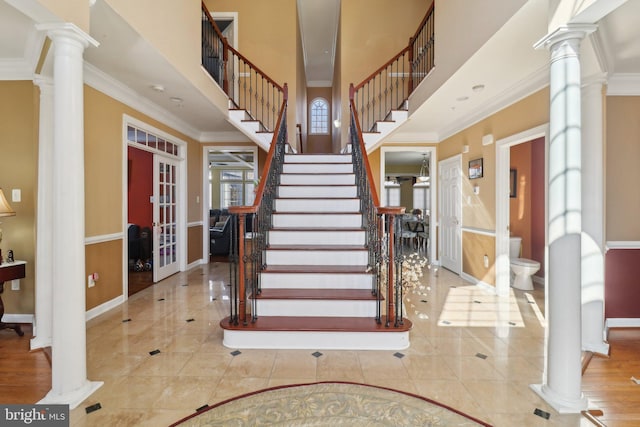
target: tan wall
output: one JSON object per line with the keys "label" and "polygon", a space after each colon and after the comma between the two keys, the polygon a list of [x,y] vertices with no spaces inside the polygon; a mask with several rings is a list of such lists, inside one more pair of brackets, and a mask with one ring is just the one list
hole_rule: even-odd
{"label": "tan wall", "polygon": [[96,282],[95,286],[86,289],[86,309],[89,310],[115,298],[122,295],[122,256],[123,244],[122,240],[115,240],[106,242],[87,245],[85,248],[85,262],[86,274],[98,273],[99,278]]}
{"label": "tan wall", "polygon": [[[495,238],[492,236],[469,232],[463,232],[462,236],[463,262],[463,271],[468,274],[485,283],[491,285],[495,285]],[[484,258],[485,254],[488,258],[488,268],[484,266]]]}
{"label": "tan wall", "polygon": [[[463,226],[491,230],[495,230],[495,143],[487,146],[482,146],[482,137],[487,134],[493,134],[495,141],[535,127],[548,122],[549,112],[548,104],[549,98],[548,89],[543,89],[475,124],[440,143],[438,153],[438,159],[442,160],[462,152],[463,145],[469,145],[469,152],[462,154],[462,161],[463,177],[462,181],[463,193]],[[469,160],[483,158],[483,178],[469,180],[467,170]],[[475,195],[472,190],[476,184],[479,188],[479,194]]]}
{"label": "tan wall", "polygon": [[[16,212],[16,216],[0,218],[0,228],[4,231],[0,249],[5,260],[9,249],[13,250],[15,259],[26,261],[26,277],[20,280],[20,291],[12,291],[10,284],[6,283],[2,297],[5,307],[5,313],[14,314],[30,314],[34,312],[35,283],[36,208],[37,198],[37,148],[38,110],[35,103],[39,96],[38,90],[30,81],[20,82],[0,81],[0,185],[12,209]],[[12,202],[12,189],[21,189],[21,202]]]}
{"label": "tan wall", "polygon": [[[469,152],[462,155],[463,226],[486,230],[491,232],[495,232],[495,156],[495,143],[486,146],[482,146],[482,137],[487,134],[493,134],[495,141],[538,126],[548,122],[549,112],[549,91],[545,88],[477,123],[440,143],[438,147],[438,159],[442,160],[462,152],[463,145],[469,145]],[[490,259],[490,270],[493,269],[495,250],[487,247],[484,243],[480,245],[471,240],[466,243],[463,237],[463,256],[467,261],[463,260],[463,272],[491,284],[494,284],[494,273],[485,271],[484,267],[476,267],[477,263],[482,263],[485,252],[491,249],[488,255]],[[467,170],[469,160],[483,158],[483,178],[469,180]],[[473,188],[476,184],[479,188],[479,195],[474,194]],[[486,236],[473,238],[484,240]],[[489,239],[495,240],[494,236]]]}
{"label": "tan wall", "polygon": [[[256,66],[281,85],[287,82],[289,93],[289,105],[287,121],[289,131],[288,138],[290,144],[294,145],[296,136],[295,127],[300,121],[294,103],[298,98],[297,88],[298,78],[297,11],[296,0],[272,0],[268,1],[240,0],[208,0],[204,2],[211,12],[238,12],[238,50]],[[175,4],[181,5],[182,1]]]}
{"label": "tan wall", "polygon": [[297,56],[296,54],[297,82],[296,87],[298,88],[297,92],[296,107],[297,121],[295,124],[296,126],[287,130],[291,133],[296,135],[294,148],[300,153],[306,145],[307,121],[307,90],[306,77],[304,65],[304,55],[298,17],[296,13],[296,46]]}
{"label": "tan wall", "polygon": [[342,127],[342,145],[346,144],[348,136],[349,98],[349,86],[352,82],[356,86],[374,71],[384,64],[408,45],[410,37],[414,35],[427,11],[429,4],[423,0],[403,0],[401,8],[397,2],[386,0],[350,0],[341,2],[340,51],[340,67],[341,71],[340,82],[342,105],[342,123],[348,125]]}
{"label": "tan wall", "polygon": [[[202,152],[200,143],[86,85],[84,92],[85,116],[85,232],[88,237],[123,232],[125,228],[122,216],[123,143],[122,138],[123,114],[126,114],[163,131],[187,143],[187,222],[193,222],[202,220],[202,210],[199,200],[202,195]],[[91,261],[91,270],[99,272],[101,279],[87,296],[88,308],[99,305],[122,293],[122,240],[87,246],[87,259],[92,251],[103,251],[102,246],[107,245],[111,254],[116,257],[97,257]],[[200,247],[188,242],[187,260],[202,258],[202,237],[200,237]],[[108,280],[103,280],[105,272],[115,269],[118,273]],[[120,246],[119,253],[110,247],[112,243]]]}
{"label": "tan wall", "polygon": [[[202,258],[201,256],[203,241],[203,226],[197,225],[199,226],[188,227],[187,234],[188,250],[187,265],[197,261]],[[206,256],[204,259],[207,260]]]}
{"label": "tan wall", "polygon": [[380,169],[380,159],[381,157],[380,150],[379,148],[368,154],[369,163],[373,177],[374,183],[378,198],[378,200],[381,200],[381,196]]}
{"label": "tan wall", "polygon": [[346,103],[346,111],[349,111],[349,98],[342,99],[341,89],[342,85],[341,72],[342,74],[341,50],[341,24],[339,22],[336,46],[335,50],[334,67],[332,94],[332,109],[333,115],[332,120],[340,119],[341,123],[341,129],[332,131],[332,152],[337,153],[341,150],[341,145],[342,129],[350,127],[350,115],[343,115],[343,111],[342,104]]}
{"label": "tan wall", "polygon": [[637,218],[640,211],[640,193],[635,187],[640,180],[640,169],[637,164],[640,159],[640,96],[608,96],[606,100],[606,204],[606,240],[613,241],[640,241],[640,222]]}
{"label": "tan wall", "polygon": [[[329,135],[320,135],[306,134],[307,142],[305,150],[305,153],[328,153],[332,152],[332,133],[334,129],[332,117],[333,117],[332,104],[332,88],[328,87],[309,87],[307,90],[307,103],[311,103],[316,98],[320,97],[325,99],[329,105]],[[307,104],[307,112],[306,122],[310,124],[310,111]]]}
{"label": "tan wall", "polygon": [[90,21],[90,2],[83,0],[67,0],[63,1],[57,0],[36,0],[40,3],[52,13],[61,18],[66,22],[71,22],[75,24],[86,33],[89,33]]}

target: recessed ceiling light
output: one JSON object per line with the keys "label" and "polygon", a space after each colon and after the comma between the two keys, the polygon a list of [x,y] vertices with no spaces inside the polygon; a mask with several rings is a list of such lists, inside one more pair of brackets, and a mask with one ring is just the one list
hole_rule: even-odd
{"label": "recessed ceiling light", "polygon": [[486,87],[483,84],[473,85],[472,90],[475,92],[480,92]]}
{"label": "recessed ceiling light", "polygon": [[151,85],[151,87],[154,91],[159,92],[164,92],[165,90],[164,86],[163,86],[159,84],[153,84],[155,85]]}
{"label": "recessed ceiling light", "polygon": [[459,97],[455,100],[460,101],[465,101],[469,99],[469,97],[467,96],[463,96]]}
{"label": "recessed ceiling light", "polygon": [[183,99],[178,97],[171,97],[170,100],[175,103],[179,104],[183,102]]}

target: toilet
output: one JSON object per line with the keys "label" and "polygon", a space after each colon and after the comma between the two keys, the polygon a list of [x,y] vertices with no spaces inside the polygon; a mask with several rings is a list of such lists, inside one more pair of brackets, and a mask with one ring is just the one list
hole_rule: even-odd
{"label": "toilet", "polygon": [[533,260],[523,258],[519,258],[521,246],[521,237],[510,237],[510,247],[509,251],[510,261],[510,266],[513,273],[513,278],[511,286],[516,289],[525,290],[534,290],[532,277],[540,268],[540,263]]}

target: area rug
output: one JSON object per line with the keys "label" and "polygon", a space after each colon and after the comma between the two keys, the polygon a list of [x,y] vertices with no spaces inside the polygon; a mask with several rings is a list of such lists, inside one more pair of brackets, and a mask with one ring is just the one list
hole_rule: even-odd
{"label": "area rug", "polygon": [[513,290],[511,288],[508,298],[498,296],[477,286],[450,287],[438,321],[438,326],[463,327],[525,327]]}
{"label": "area rug", "polygon": [[227,400],[206,408],[172,425],[181,427],[196,426],[371,426],[488,426],[490,425],[468,416],[458,411],[423,397],[395,390],[368,385],[345,382],[321,382],[270,388]]}

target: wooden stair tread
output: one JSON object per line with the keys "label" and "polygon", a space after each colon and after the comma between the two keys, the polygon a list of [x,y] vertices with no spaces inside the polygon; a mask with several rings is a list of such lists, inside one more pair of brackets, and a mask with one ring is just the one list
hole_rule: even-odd
{"label": "wooden stair tread", "polygon": [[287,250],[310,251],[318,250],[329,251],[338,251],[347,250],[354,251],[356,250],[365,251],[368,249],[364,246],[360,245],[269,245],[266,250]]}
{"label": "wooden stair tread", "polygon": [[385,326],[386,321],[386,317],[382,316],[382,322],[378,324],[374,318],[364,317],[306,317],[302,316],[292,317],[268,316],[261,316],[253,322],[248,317],[248,325],[241,324],[235,325],[231,323],[229,317],[222,319],[219,325],[224,329],[230,330],[257,331],[284,331],[307,332],[402,332],[409,331],[412,327],[411,321],[407,319],[403,319],[403,324],[398,327],[389,326]]}
{"label": "wooden stair tread", "polygon": [[299,215],[361,215],[361,213],[356,211],[350,212],[320,212],[304,211],[300,212],[296,211],[274,211],[274,214],[278,214]]}
{"label": "wooden stair tread", "polygon": [[291,288],[285,289],[262,289],[261,293],[254,297],[258,299],[274,299],[317,300],[377,300],[376,296],[372,294],[371,290],[365,289],[313,289]]}
{"label": "wooden stair tread", "polygon": [[280,184],[279,187],[356,187],[356,185],[354,184],[342,184],[322,183],[304,183],[300,184]]}
{"label": "wooden stair tread", "polygon": [[267,265],[265,269],[261,271],[262,274],[269,273],[301,273],[324,274],[340,273],[341,274],[361,274],[368,273],[366,266],[335,265]]}

